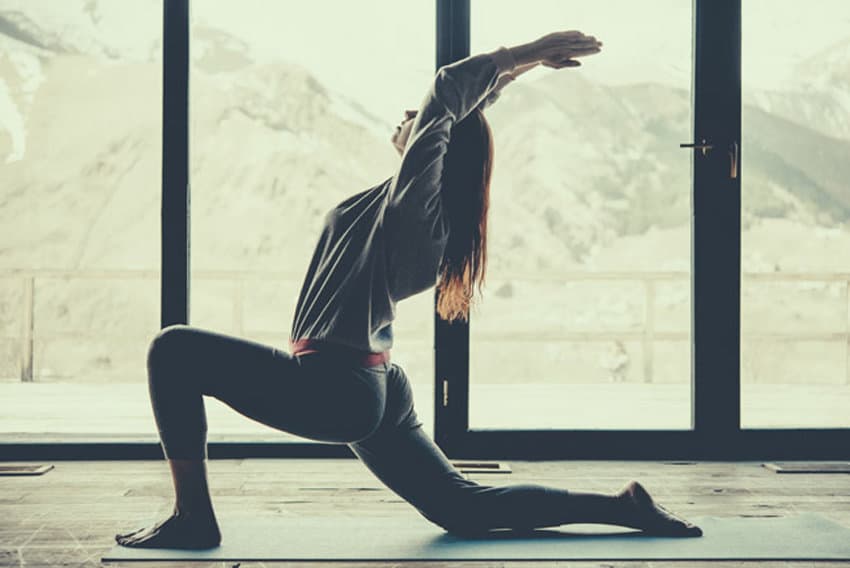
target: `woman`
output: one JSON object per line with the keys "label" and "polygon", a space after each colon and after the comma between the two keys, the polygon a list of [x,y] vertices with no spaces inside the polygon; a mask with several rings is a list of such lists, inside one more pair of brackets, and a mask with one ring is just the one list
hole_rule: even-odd
{"label": "woman", "polygon": [[437,284],[439,313],[444,320],[467,319],[475,283],[481,288],[486,260],[486,225],[492,156],[492,135],[481,111],[498,97],[500,87],[539,63],[554,69],[579,66],[575,58],[600,52],[601,43],[591,36],[571,31],[547,34],[536,41],[465,58],[439,70],[418,111],[408,111],[391,140],[403,158],[398,173],[377,185],[348,198],[329,212],[299,296],[290,337],[291,355],[277,348],[184,325],[167,326],[154,338],[147,355],[150,393],[164,454],[171,469],[176,498],[173,514],[155,525],[115,537],[124,546],[199,548],[218,546],[221,537],[211,502],[206,475],[206,425],[202,395],[213,396],[254,420],[305,438],[347,445],[381,481],[435,524],[456,535],[479,534],[495,528],[527,529],[573,523],[606,523],[641,529],[652,534],[699,537],[701,529],[658,506],[639,483],[632,481],[615,494],[583,493],[533,484],[486,486],[464,478],[423,430],[414,408],[410,384],[403,368],[389,359],[395,303]]}

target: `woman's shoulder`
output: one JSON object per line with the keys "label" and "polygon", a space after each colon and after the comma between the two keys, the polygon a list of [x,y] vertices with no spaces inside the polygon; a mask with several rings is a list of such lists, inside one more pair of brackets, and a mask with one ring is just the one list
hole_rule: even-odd
{"label": "woman's shoulder", "polygon": [[391,182],[393,175],[381,182],[346,198],[335,206],[325,215],[325,224],[331,223],[340,218],[345,217],[352,213],[360,214],[364,210],[372,208],[380,208],[384,200],[385,193]]}

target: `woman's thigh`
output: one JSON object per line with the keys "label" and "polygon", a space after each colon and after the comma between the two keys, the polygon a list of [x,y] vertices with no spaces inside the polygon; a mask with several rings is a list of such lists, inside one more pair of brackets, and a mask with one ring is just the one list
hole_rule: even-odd
{"label": "woman's thigh", "polygon": [[434,500],[449,493],[450,489],[464,483],[465,479],[451,463],[440,448],[424,431],[415,411],[412,392],[409,381],[403,368],[393,363],[387,374],[387,402],[384,420],[378,430],[369,437],[356,443],[350,444],[352,450],[378,478],[394,491],[425,513],[433,509]]}
{"label": "woman's thigh", "polygon": [[186,325],[174,325],[162,330],[152,342],[148,358],[149,373],[162,375],[155,380],[186,382],[204,394],[215,397],[244,415],[271,427],[304,437],[327,442],[347,443],[364,438],[376,429],[383,415],[386,397],[385,382],[386,366],[369,368],[348,365],[320,354],[294,356],[279,348],[246,339]]}

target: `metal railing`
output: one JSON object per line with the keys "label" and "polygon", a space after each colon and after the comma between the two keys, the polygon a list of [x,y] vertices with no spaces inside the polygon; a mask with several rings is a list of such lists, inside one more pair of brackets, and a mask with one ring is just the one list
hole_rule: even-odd
{"label": "metal railing", "polygon": [[[654,341],[690,340],[690,331],[657,331],[655,318],[657,283],[664,281],[689,281],[691,273],[683,271],[653,272],[569,272],[548,271],[531,274],[523,273],[501,273],[487,280],[540,281],[556,281],[564,283],[578,281],[611,282],[639,282],[643,284],[645,297],[643,323],[639,330],[545,333],[530,332],[524,335],[515,331],[481,332],[475,334],[476,339],[491,341],[545,340],[560,341],[598,341],[627,340],[640,341],[643,354],[643,382],[652,382],[654,373],[653,346]],[[34,381],[35,303],[35,284],[38,279],[54,279],[153,280],[159,282],[160,272],[153,270],[66,270],[44,269],[2,269],[0,273],[0,280],[19,279],[22,292],[20,342],[20,380],[25,383]],[[803,333],[799,332],[741,333],[749,339],[776,341],[808,341],[841,342],[844,346],[844,372],[845,384],[850,384],[850,350],[850,272],[818,273],[808,272],[786,273],[756,273],[743,273],[743,281],[841,283],[843,287],[844,329],[840,331]],[[234,283],[232,311],[233,327],[238,334],[244,334],[244,282],[253,280],[272,281],[302,281],[303,273],[272,271],[197,270],[192,272],[192,280],[224,280]],[[46,340],[66,336],[69,334],[41,333],[39,337]],[[285,335],[285,331],[264,330],[258,333],[269,335]],[[88,335],[74,332],[75,337]]]}

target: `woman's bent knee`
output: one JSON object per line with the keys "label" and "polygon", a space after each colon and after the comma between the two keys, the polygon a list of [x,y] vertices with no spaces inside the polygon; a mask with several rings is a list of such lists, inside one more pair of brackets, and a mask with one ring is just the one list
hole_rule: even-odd
{"label": "woman's bent knee", "polygon": [[147,364],[149,369],[157,367],[161,361],[173,360],[180,350],[187,332],[190,326],[183,324],[174,324],[161,329],[150,343],[147,354]]}

